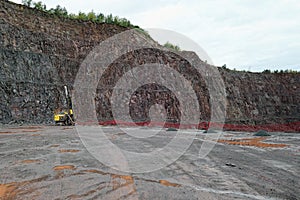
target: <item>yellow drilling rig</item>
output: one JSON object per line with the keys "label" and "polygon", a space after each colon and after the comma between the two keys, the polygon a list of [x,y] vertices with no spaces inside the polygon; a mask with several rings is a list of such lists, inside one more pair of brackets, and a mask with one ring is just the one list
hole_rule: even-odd
{"label": "yellow drilling rig", "polygon": [[54,120],[56,125],[75,125],[75,122],[72,107],[72,103],[71,98],[69,94],[67,86],[64,86],[64,88],[66,99],[67,108],[63,109],[57,109],[54,113]]}

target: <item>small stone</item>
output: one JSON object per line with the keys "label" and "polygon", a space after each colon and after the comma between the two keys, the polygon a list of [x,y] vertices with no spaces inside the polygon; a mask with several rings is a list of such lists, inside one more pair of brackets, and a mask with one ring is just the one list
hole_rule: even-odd
{"label": "small stone", "polygon": [[232,167],[236,167],[236,165],[232,163],[227,163],[224,165]]}

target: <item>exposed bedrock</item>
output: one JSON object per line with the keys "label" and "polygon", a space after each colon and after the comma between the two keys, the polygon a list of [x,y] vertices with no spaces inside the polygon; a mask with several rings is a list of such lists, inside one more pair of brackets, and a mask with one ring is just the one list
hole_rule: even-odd
{"label": "exposed bedrock", "polygon": [[[59,18],[27,7],[4,1],[0,1],[0,112],[0,123],[51,123],[55,109],[66,107],[64,95],[63,86],[67,84],[72,91],[75,78],[81,63],[93,48],[101,42],[110,37],[127,29],[119,26],[108,24],[97,24],[89,22]],[[268,74],[230,71],[218,68],[226,87],[226,123],[233,124],[257,125],[266,124],[284,124],[300,121],[300,74]],[[120,57],[112,63],[100,79],[94,98],[98,121],[110,121],[114,119],[110,102],[113,89],[118,80],[129,70],[144,63],[157,63],[167,65],[179,72],[190,82],[196,94],[199,105],[200,115],[199,121],[209,121],[211,112],[209,93],[202,76],[193,69],[187,60],[174,53],[150,48],[130,52]],[[131,116],[134,122],[150,121],[149,114],[150,107],[158,103],[165,109],[167,121],[172,122],[180,122],[180,102],[168,88],[160,85],[148,84],[138,89],[132,96],[129,103]],[[203,61],[202,66],[207,65]]]}

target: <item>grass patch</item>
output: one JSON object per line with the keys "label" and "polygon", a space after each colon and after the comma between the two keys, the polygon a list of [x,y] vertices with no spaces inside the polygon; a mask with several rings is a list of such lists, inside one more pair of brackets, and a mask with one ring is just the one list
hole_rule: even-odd
{"label": "grass patch", "polygon": [[175,128],[169,128],[165,131],[177,131],[177,129]]}
{"label": "grass patch", "polygon": [[253,135],[255,136],[271,136],[267,131],[263,130],[260,130]]}

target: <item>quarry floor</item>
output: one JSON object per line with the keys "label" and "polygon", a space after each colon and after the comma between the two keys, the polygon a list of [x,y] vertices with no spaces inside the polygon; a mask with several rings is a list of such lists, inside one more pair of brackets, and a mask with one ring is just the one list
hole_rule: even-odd
{"label": "quarry floor", "polygon": [[[87,151],[79,137],[75,127],[59,126],[1,126],[0,131],[0,199],[127,199],[272,199],[299,199],[300,195],[300,133],[274,133],[268,138],[254,137],[253,133],[235,132],[223,132],[219,140],[209,154],[203,158],[198,157],[199,150],[206,134],[198,130],[186,130],[186,134],[195,134],[195,139],[187,151],[175,162],[159,170],[147,173],[131,174],[116,171],[99,162]],[[175,131],[163,131],[156,140],[148,140],[141,143],[134,142],[134,149],[145,150],[151,150],[154,146],[165,145],[165,141],[169,141],[176,133]],[[105,127],[107,137],[115,144],[122,148],[130,148],[131,137],[123,133],[116,127]]]}

